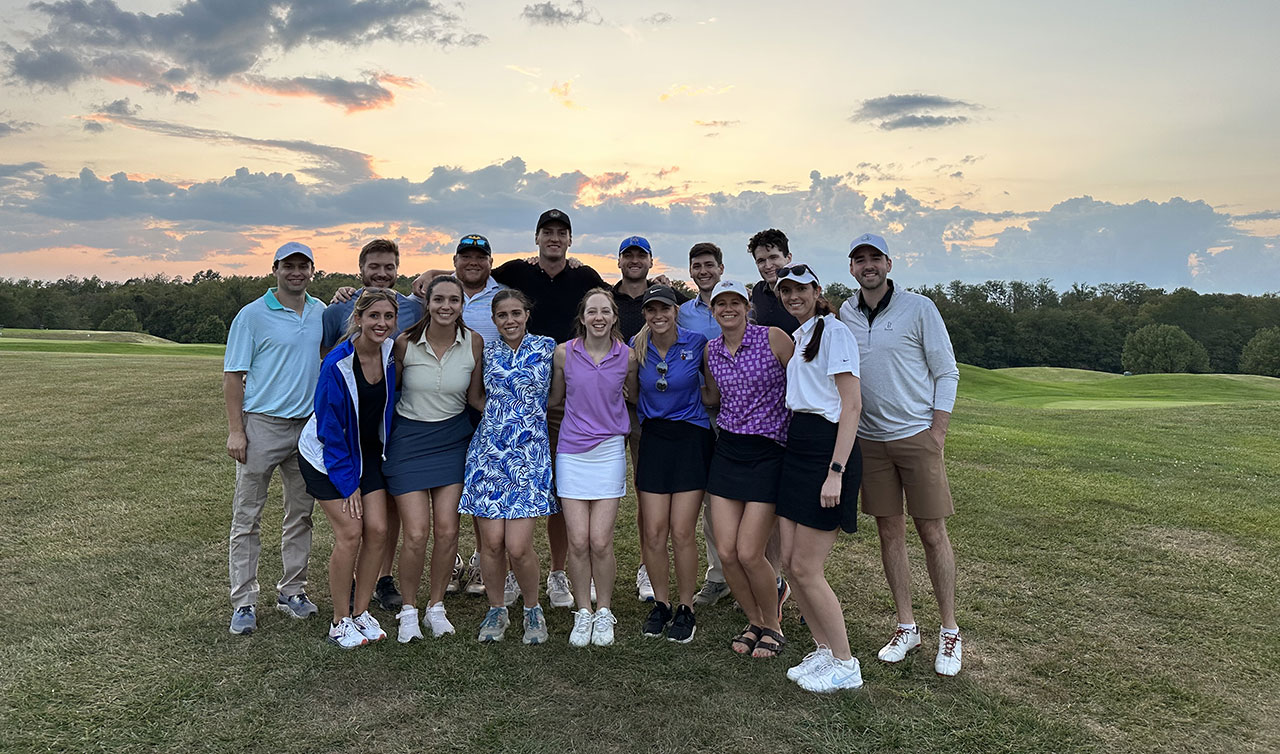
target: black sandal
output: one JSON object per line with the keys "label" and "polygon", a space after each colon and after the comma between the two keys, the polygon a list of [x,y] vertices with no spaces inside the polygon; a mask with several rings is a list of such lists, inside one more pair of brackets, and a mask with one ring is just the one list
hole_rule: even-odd
{"label": "black sandal", "polygon": [[[752,657],[758,659],[772,659],[778,657],[786,646],[787,642],[786,638],[780,633],[771,629],[761,628],[759,634],[760,637],[753,648],[752,653]],[[771,654],[763,656],[757,656],[753,654],[756,649],[763,650]]]}
{"label": "black sandal", "polygon": [[[737,653],[743,655],[751,655],[758,643],[762,632],[767,630],[753,624],[748,624],[738,636],[734,637],[731,641],[731,647]],[[736,645],[740,644],[746,647],[745,651],[738,652]],[[751,638],[748,634],[756,634],[755,638]]]}

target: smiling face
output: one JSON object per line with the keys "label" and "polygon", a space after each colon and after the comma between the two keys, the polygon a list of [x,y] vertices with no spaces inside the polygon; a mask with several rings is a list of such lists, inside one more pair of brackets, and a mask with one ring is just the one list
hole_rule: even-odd
{"label": "smiling face", "polygon": [[301,295],[314,276],[314,264],[302,254],[295,254],[275,263],[273,267],[273,273],[280,291],[293,295]]}
{"label": "smiling face", "polygon": [[381,344],[395,329],[397,317],[397,312],[390,302],[384,300],[374,303],[363,312],[355,315],[355,319],[359,327],[359,337],[363,338],[376,344]]}
{"label": "smiling face", "polygon": [[651,333],[657,335],[663,335],[673,331],[676,326],[676,307],[661,301],[651,301],[643,306],[644,319],[649,328]]}
{"label": "smiling face", "polygon": [[467,286],[473,288],[480,288],[484,286],[491,273],[492,259],[490,255],[478,250],[465,250],[454,255],[455,275]]}
{"label": "smiling face", "polygon": [[427,293],[427,308],[433,324],[449,328],[455,327],[463,308],[463,296],[461,288],[454,283],[446,281],[434,284]]}
{"label": "smiling face", "polygon": [[516,346],[524,336],[527,330],[528,310],[518,298],[509,297],[501,300],[494,307],[492,318],[502,338],[509,344]]}
{"label": "smiling face", "polygon": [[571,233],[568,227],[560,223],[549,223],[537,231],[535,237],[535,242],[539,249],[539,257],[550,262],[559,262],[565,258],[571,243]]}
{"label": "smiling face", "polygon": [[600,338],[608,337],[614,329],[617,319],[617,315],[609,297],[600,293],[595,293],[585,298],[581,320],[584,330],[588,336]]}
{"label": "smiling face", "polygon": [[689,269],[691,278],[701,293],[710,293],[721,280],[724,270],[723,264],[717,262],[713,254],[701,254],[691,259]]}
{"label": "smiling face", "polygon": [[619,253],[618,266],[624,280],[631,281],[642,281],[646,280],[653,263],[650,254],[640,247],[633,246]]}
{"label": "smiling face", "polygon": [[364,261],[359,268],[363,287],[382,288],[393,288],[398,280],[398,261],[395,253],[388,251],[371,251],[366,254]]}
{"label": "smiling face", "polygon": [[711,302],[712,313],[722,330],[733,331],[744,329],[747,322],[748,304],[747,300],[733,293],[723,293]]}
{"label": "smiling face", "polygon": [[771,287],[776,280],[778,269],[788,264],[791,259],[791,255],[783,252],[779,247],[771,245],[762,245],[757,247],[751,252],[762,279]]}
{"label": "smiling face", "polygon": [[891,260],[876,248],[868,246],[861,246],[854,250],[850,259],[850,272],[853,277],[863,289],[874,290],[884,285],[892,266]]}
{"label": "smiling face", "polygon": [[813,316],[816,309],[818,298],[821,294],[821,287],[810,283],[798,283],[792,280],[786,279],[778,285],[776,293],[780,301],[789,313],[802,323]]}

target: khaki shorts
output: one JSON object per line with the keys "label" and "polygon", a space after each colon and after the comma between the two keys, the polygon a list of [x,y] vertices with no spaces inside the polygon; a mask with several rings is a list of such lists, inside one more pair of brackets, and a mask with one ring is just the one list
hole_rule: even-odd
{"label": "khaki shorts", "polygon": [[955,513],[946,473],[944,455],[929,431],[925,430],[913,436],[896,441],[880,442],[859,438],[862,454],[862,511],[875,517],[902,515],[904,494],[907,513],[914,518],[929,519],[945,518]]}

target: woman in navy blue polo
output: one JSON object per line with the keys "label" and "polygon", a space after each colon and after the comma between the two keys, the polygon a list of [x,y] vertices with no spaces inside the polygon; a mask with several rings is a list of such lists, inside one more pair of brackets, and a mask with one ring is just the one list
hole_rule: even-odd
{"label": "woman in navy blue polo", "polygon": [[[643,296],[644,326],[633,340],[639,366],[639,392],[637,410],[642,428],[636,472],[636,487],[644,526],[643,557],[655,593],[655,604],[642,629],[645,636],[656,637],[665,634],[669,640],[687,644],[696,632],[692,603],[699,564],[695,533],[715,440],[704,404],[703,358],[707,339],[703,334],[677,327],[677,299],[669,286],[654,285]],[[673,612],[669,592],[668,538],[674,555],[678,589],[678,605]]]}

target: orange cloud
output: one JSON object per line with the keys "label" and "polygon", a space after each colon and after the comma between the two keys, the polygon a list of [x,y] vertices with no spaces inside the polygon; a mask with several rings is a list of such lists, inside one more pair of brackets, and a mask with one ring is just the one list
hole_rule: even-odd
{"label": "orange cloud", "polygon": [[572,81],[566,81],[562,83],[556,81],[548,90],[554,100],[565,107],[571,109],[585,109],[572,98],[571,87]]}

